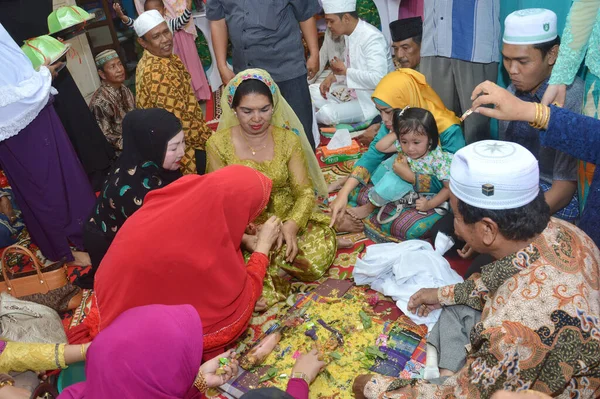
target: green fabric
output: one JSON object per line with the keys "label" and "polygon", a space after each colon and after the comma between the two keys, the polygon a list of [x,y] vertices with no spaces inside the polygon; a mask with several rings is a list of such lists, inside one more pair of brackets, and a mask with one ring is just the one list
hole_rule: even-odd
{"label": "green fabric", "polygon": [[[586,7],[579,7],[578,11],[569,13],[564,31],[561,38],[562,40],[560,48],[559,57],[553,69],[549,84],[571,84],[576,76],[582,62],[585,56],[585,64],[596,76],[600,76],[600,12],[597,10],[600,5],[600,1],[588,1]],[[585,36],[584,32],[590,34],[587,42],[581,38],[574,38],[572,30],[573,24],[577,25],[580,31],[582,36]],[[573,41],[582,43],[574,49],[572,45]],[[576,3],[581,3],[581,0],[576,0],[573,4],[573,9]]]}
{"label": "green fabric", "polygon": [[375,103],[380,106],[388,108],[392,108],[392,107],[383,101],[377,98],[374,97],[372,98]]}
{"label": "green fabric", "polygon": [[380,17],[375,4],[373,0],[357,0],[357,12],[359,17],[374,26],[381,30],[381,24]]}

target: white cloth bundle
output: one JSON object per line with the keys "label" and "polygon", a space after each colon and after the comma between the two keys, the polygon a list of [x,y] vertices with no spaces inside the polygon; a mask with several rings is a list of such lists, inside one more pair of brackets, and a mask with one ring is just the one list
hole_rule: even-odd
{"label": "white cloth bundle", "polygon": [[463,278],[453,270],[447,260],[426,241],[418,240],[411,240],[400,243],[386,243],[369,246],[363,259],[358,259],[354,269],[354,279],[357,285],[369,285],[375,290],[387,296],[392,297],[398,307],[417,324],[426,324],[429,330],[436,324],[442,309],[433,311],[426,317],[420,317],[409,312],[407,306],[410,297],[421,288],[435,288],[462,282]]}

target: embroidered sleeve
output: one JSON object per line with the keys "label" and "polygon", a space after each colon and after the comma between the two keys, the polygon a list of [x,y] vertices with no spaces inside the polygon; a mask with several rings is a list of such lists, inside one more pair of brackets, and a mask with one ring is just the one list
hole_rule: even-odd
{"label": "embroidered sleeve", "polygon": [[551,115],[549,125],[547,130],[540,133],[540,140],[542,145],[551,147],[584,161],[596,164],[600,163],[600,151],[597,150],[600,146],[600,134],[597,132],[600,127],[600,123],[597,119],[574,113],[551,105]]}
{"label": "embroidered sleeve", "polygon": [[315,202],[315,196],[312,184],[308,174],[308,169],[305,157],[299,139],[295,136],[291,151],[291,157],[288,164],[289,174],[291,189],[294,199],[294,203],[292,211],[289,216],[289,220],[294,220],[300,229],[305,228],[314,206]]}
{"label": "embroidered sleeve", "polygon": [[11,371],[18,372],[22,372],[30,370],[53,370],[67,367],[64,357],[65,344],[43,344],[15,342],[8,342],[4,350],[0,356],[0,371],[7,372]]}
{"label": "embroidered sleeve", "polygon": [[576,0],[571,7],[561,39],[561,43],[558,58],[552,72],[549,84],[565,84],[567,85],[572,83],[589,46],[590,37],[593,31],[598,28],[600,17],[599,11],[600,5],[600,0]]}

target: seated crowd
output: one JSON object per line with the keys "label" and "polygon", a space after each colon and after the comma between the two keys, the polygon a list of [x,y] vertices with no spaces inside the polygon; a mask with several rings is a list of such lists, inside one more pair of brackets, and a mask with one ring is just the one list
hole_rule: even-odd
{"label": "seated crowd", "polygon": [[[115,4],[118,16],[136,32],[143,53],[136,70],[135,96],[124,83],[126,73],[116,50],[106,50],[94,57],[101,84],[91,100],[86,117],[92,115],[103,133],[110,165],[86,170],[93,162],[78,150],[54,104],[62,95],[51,87],[62,73],[56,64],[34,69],[7,29],[0,23],[0,129],[0,164],[11,188],[0,188],[0,248],[14,244],[24,227],[47,260],[92,267],[74,283],[94,291],[95,300],[86,320],[91,343],[77,345],[0,341],[0,398],[30,398],[31,391],[15,386],[9,372],[52,370],[85,360],[87,381],[65,388],[60,398],[198,398],[238,376],[238,356],[232,349],[249,326],[252,316],[288,299],[293,281],[314,282],[324,276],[334,262],[338,249],[354,245],[341,234],[362,232],[376,243],[450,236],[462,258],[473,258],[468,279],[458,284],[418,290],[408,301],[409,311],[422,317],[439,308],[442,314],[426,339],[440,371],[439,378],[413,380],[357,372],[351,388],[356,398],[507,398],[524,396],[593,398],[600,396],[600,172],[588,169],[600,161],[600,123],[597,109],[581,114],[583,107],[595,108],[589,83],[564,71],[580,67],[569,61],[577,33],[568,25],[562,45],[555,12],[544,9],[517,10],[506,17],[501,48],[474,49],[470,60],[431,51],[446,32],[430,23],[442,7],[426,4],[424,25],[419,17],[391,22],[391,48],[380,30],[358,17],[356,0],[322,0],[327,30],[320,53],[314,16],[320,5],[314,0],[265,6],[264,1],[209,0],[206,7],[223,87],[218,127],[214,133],[206,123],[189,68],[174,52],[173,33],[189,23],[191,1],[180,18],[166,20],[162,1],[146,0],[146,10],[133,21]],[[359,139],[365,150],[346,176],[328,186],[314,151],[320,139],[318,125],[359,124],[366,130]],[[242,397],[309,398],[310,384],[325,367],[316,350],[298,356],[286,392],[270,388],[251,391]],[[510,80],[507,90],[485,78],[500,56]],[[486,0],[473,17],[480,23],[498,11],[498,0]],[[439,90],[429,84],[438,67],[440,75],[453,74],[451,87]],[[499,141],[477,126],[488,118],[499,119]],[[225,60],[228,34],[233,41],[233,73]],[[462,116],[439,95],[460,97]],[[307,62],[296,63],[303,37],[310,53]],[[487,64],[473,61],[485,51],[496,52]],[[483,35],[470,19],[471,34]],[[499,33],[495,20],[485,28]],[[575,1],[572,17],[581,11]],[[277,39],[271,47],[258,44]]]}

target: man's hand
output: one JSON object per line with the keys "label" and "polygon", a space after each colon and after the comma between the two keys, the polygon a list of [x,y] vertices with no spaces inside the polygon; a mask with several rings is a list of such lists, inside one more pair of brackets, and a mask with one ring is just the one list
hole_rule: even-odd
{"label": "man's hand", "polygon": [[421,289],[412,295],[408,303],[408,309],[411,313],[416,314],[421,317],[425,317],[433,310],[441,308],[438,297],[438,288],[425,288]]}
{"label": "man's hand", "polygon": [[306,64],[307,69],[308,79],[312,79],[316,74],[319,70],[320,63],[319,62],[319,56],[318,54],[314,56],[311,54],[308,58]]}
{"label": "man's hand", "polygon": [[324,99],[327,99],[327,93],[328,93],[335,78],[335,75],[332,73],[321,83],[319,88],[321,94]]}
{"label": "man's hand", "polygon": [[463,247],[462,249],[457,250],[458,255],[462,258],[464,259],[468,259],[474,256],[476,253],[468,243],[466,243]]}
{"label": "man's hand", "polygon": [[344,62],[339,59],[335,56],[334,59],[330,60],[330,66],[332,70],[335,75],[340,75],[345,76],[347,72],[347,68],[344,63]]}
{"label": "man's hand", "polygon": [[227,85],[235,76],[234,72],[226,65],[223,67],[218,68],[223,84],[223,85]]}

